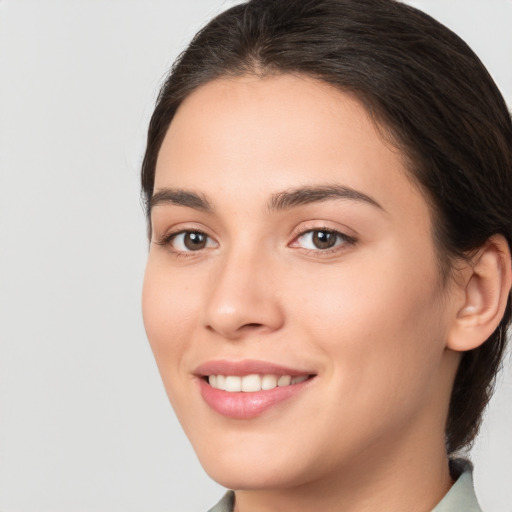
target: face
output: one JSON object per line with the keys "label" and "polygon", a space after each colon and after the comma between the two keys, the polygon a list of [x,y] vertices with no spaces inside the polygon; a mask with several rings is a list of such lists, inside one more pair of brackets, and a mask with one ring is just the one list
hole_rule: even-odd
{"label": "face", "polygon": [[224,486],[240,489],[289,488],[363,468],[378,460],[391,464],[432,447],[429,438],[441,439],[454,369],[447,362],[445,341],[453,313],[449,290],[441,283],[432,240],[430,216],[426,200],[407,175],[400,152],[384,142],[363,107],[354,97],[312,79],[284,75],[267,78],[245,77],[216,80],[196,90],[181,105],[168,130],[158,158],[151,215],[152,235],[143,293],[143,311],[146,330],[170,400],[206,471]]}

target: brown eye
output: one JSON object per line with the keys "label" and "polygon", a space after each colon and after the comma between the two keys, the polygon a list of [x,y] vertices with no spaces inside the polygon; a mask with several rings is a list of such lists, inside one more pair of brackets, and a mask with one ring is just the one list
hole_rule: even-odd
{"label": "brown eye", "polygon": [[172,235],[169,241],[170,246],[177,252],[187,252],[198,251],[207,248],[215,247],[216,243],[208,236],[204,233],[199,231],[183,231]]}
{"label": "brown eye", "polygon": [[314,246],[318,249],[328,249],[334,247],[336,243],[338,238],[337,234],[331,231],[313,231],[312,238],[312,242]]}
{"label": "brown eye", "polygon": [[312,230],[309,230],[301,234],[297,239],[296,243],[300,248],[316,251],[329,250],[345,244],[352,244],[356,241],[351,237],[335,230],[325,229],[316,229]]}
{"label": "brown eye", "polygon": [[201,249],[206,246],[207,238],[205,234],[200,232],[188,232],[184,234],[183,244],[187,249],[192,251]]}

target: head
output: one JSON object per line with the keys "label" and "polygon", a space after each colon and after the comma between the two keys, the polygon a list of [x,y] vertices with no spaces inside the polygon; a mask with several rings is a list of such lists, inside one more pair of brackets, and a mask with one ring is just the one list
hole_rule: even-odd
{"label": "head", "polygon": [[[512,126],[507,108],[495,84],[477,57],[459,37],[424,13],[392,0],[252,0],[222,13],[201,30],[175,64],[161,91],[149,128],[147,148],[142,169],[142,189],[148,209],[155,191],[156,174],[162,147],[176,116],[195,107],[193,99],[216,100],[224,94],[223,87],[238,84],[246,90],[252,80],[259,84],[288,79],[292,96],[295,78],[323,88],[333,101],[337,94],[364,112],[384,145],[399,158],[404,175],[423,200],[428,212],[430,241],[436,264],[437,286],[444,290],[443,297],[476,265],[482,252],[491,245],[502,254],[510,272],[509,248],[512,243]],[[505,346],[507,326],[511,317],[510,284],[507,280],[499,318],[486,326],[486,335],[458,333],[450,349],[458,355],[454,379],[446,384],[450,387],[445,430],[447,452],[452,453],[470,444],[478,430],[483,411],[490,397]]]}

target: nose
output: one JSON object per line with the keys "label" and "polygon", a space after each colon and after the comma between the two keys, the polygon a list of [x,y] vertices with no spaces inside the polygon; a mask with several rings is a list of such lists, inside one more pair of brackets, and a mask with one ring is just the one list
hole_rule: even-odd
{"label": "nose", "polygon": [[226,339],[235,340],[240,339],[251,334],[262,334],[278,330],[284,324],[284,314],[279,297],[278,271],[272,261],[256,252],[248,249],[234,252],[221,259],[210,277],[210,287],[205,310],[205,322],[206,328]]}

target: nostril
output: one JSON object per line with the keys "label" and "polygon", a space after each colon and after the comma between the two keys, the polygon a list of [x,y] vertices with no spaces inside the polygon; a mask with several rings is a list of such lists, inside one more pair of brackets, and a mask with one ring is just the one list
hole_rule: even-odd
{"label": "nostril", "polygon": [[[264,324],[260,323],[248,323],[244,324],[239,327],[233,329],[233,333],[243,333],[243,332],[255,330],[260,329],[264,327]],[[206,328],[210,331],[214,332],[216,331],[221,332],[221,330],[212,325],[207,325]],[[227,336],[226,332],[223,334]],[[234,336],[237,334],[233,334]]]}
{"label": "nostril", "polygon": [[257,328],[262,326],[262,324],[258,323],[247,323],[249,324],[245,324],[244,327],[249,328]]}

